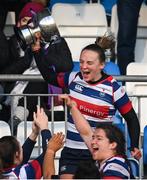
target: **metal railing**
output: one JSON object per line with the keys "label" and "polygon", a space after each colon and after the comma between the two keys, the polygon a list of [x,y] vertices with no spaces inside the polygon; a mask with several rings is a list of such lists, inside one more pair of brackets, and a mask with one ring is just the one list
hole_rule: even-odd
{"label": "metal railing", "polygon": [[[1,74],[0,77],[0,82],[3,81],[30,81],[37,82],[44,81],[43,77],[40,75],[19,75],[21,74],[15,75],[9,74],[5,75],[7,74]],[[124,75],[122,76],[113,76],[116,80],[120,81],[129,82],[147,82],[147,76],[145,75],[138,75],[140,76],[134,75],[130,75],[124,76]]]}
{"label": "metal railing", "polygon": [[[27,100],[26,96],[37,96],[38,98],[38,105],[40,105],[40,97],[43,96],[47,96],[51,98],[51,110],[50,108],[51,116],[51,132],[53,133],[55,128],[54,113],[55,113],[54,108],[54,98],[58,95],[56,94],[18,94],[0,94],[0,96],[20,96],[24,98],[24,110],[25,108],[26,110]],[[14,81],[26,81],[35,82],[44,81],[43,77],[40,75],[12,75],[6,74],[8,75],[0,75],[0,82],[7,81],[11,82]],[[147,76],[140,76],[131,75],[127,76],[114,76],[115,79],[119,81],[132,82],[147,82]],[[128,93],[129,97],[134,97],[138,98],[138,118],[140,119],[141,116],[140,111],[140,104],[141,98],[147,98],[147,95],[129,95]],[[28,134],[27,131],[27,119],[25,114],[25,109],[24,111],[24,118],[25,116],[24,123],[24,139],[26,139]],[[143,175],[143,161],[141,160],[139,164],[140,164],[140,179]],[[68,107],[64,106],[65,119],[65,133],[66,131],[67,113],[67,108]],[[38,138],[38,153],[39,155],[41,151],[41,147],[40,142],[41,144],[40,138]],[[11,129],[13,133],[13,121],[11,116]],[[140,141],[140,148],[142,148],[142,144]],[[58,157],[60,156],[56,156],[56,159],[60,158]],[[11,113],[12,115],[12,112]]]}

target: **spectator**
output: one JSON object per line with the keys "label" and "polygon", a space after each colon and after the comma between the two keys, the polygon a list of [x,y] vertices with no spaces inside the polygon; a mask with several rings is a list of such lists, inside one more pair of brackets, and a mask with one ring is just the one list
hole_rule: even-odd
{"label": "spectator", "polygon": [[9,45],[6,37],[2,30],[0,28],[0,53],[1,51],[0,56],[0,75],[2,71],[6,66],[7,63],[8,65],[9,57]]}
{"label": "spectator", "polygon": [[[67,104],[70,108],[71,114],[72,116],[77,129],[84,140],[87,146],[92,154],[93,159],[96,160],[99,166],[99,169],[101,176],[102,179],[128,179],[132,178],[133,174],[132,176],[131,168],[127,159],[125,151],[126,151],[125,138],[123,134],[120,129],[119,129],[115,126],[109,123],[98,123],[95,130],[92,129],[87,121],[78,109],[76,103],[69,98],[69,96],[65,95],[60,95],[60,98],[64,99]],[[138,157],[140,157],[140,152],[138,152]]]}
{"label": "spectator", "polygon": [[[0,30],[0,75],[2,71],[6,66],[6,65],[9,61],[9,45],[5,35],[1,29]],[[0,81],[0,94],[3,94],[4,90],[2,83]],[[0,104],[1,104],[4,98],[4,96],[0,96]],[[2,118],[2,111],[1,111],[2,109],[0,108],[0,115]]]}
{"label": "spectator", "polygon": [[124,75],[126,74],[126,69],[128,64],[132,62],[134,62],[134,53],[136,40],[137,30],[137,26],[140,8],[143,1],[144,0],[117,0],[117,4],[118,20],[119,26],[118,30],[117,43],[117,61],[120,68],[121,74]]}
{"label": "spectator", "polygon": [[[10,47],[10,51],[9,64],[8,62],[5,68],[2,72],[4,74],[40,74],[38,69],[36,66],[34,58],[30,49],[29,48],[24,52],[20,47],[18,43],[15,35],[14,35],[10,38],[9,43]],[[47,94],[48,90],[48,84],[45,82],[26,82],[18,81],[14,84],[15,83],[5,83],[3,84],[5,93],[18,94],[22,93],[29,94]],[[12,98],[8,96],[4,102],[3,101],[4,108],[9,107],[9,112],[11,108],[12,108],[14,124],[14,132],[16,135],[16,129],[19,122],[24,120],[24,98],[22,97],[14,97],[12,102]],[[26,25],[28,21],[32,18],[33,15],[31,14],[30,9],[31,9],[36,13],[41,11],[45,8],[42,4],[30,2],[24,6],[19,15],[19,21],[17,22],[17,26],[20,27]],[[30,96],[28,97],[27,98],[27,108],[26,112],[27,118],[28,120],[32,120],[33,116],[33,112],[36,111],[37,99],[38,98],[34,96]],[[40,105],[45,108],[47,103],[47,97],[41,97],[41,103]],[[4,116],[4,120],[8,121],[11,118],[7,119],[6,120]]]}
{"label": "spectator", "polygon": [[[34,113],[34,120],[32,126],[32,131],[30,135],[25,142],[22,148],[20,144],[15,137],[11,136],[5,136],[1,138],[0,139],[0,152],[2,164],[2,174],[3,176],[8,178],[9,179],[37,179],[41,179],[42,175],[42,167],[43,159],[46,148],[46,143],[51,137],[50,131],[48,129],[48,119],[43,109],[37,108],[37,113]],[[34,160],[28,162],[33,149],[37,138],[39,134],[39,130],[41,132],[42,140],[43,153]]]}
{"label": "spectator", "polygon": [[40,3],[45,7],[47,7],[49,3],[50,0],[31,0],[31,2]]}
{"label": "spectator", "polygon": [[16,15],[16,21],[17,23],[19,13],[23,7],[28,1],[29,3],[29,0],[20,0],[22,1],[16,0],[1,0],[0,5],[0,30],[2,30],[3,31],[5,24],[7,16],[8,11],[14,11]]}
{"label": "spectator", "polygon": [[49,0],[20,0],[22,1],[16,0],[1,0],[0,7],[0,30],[3,30],[5,25],[6,20],[8,11],[14,11],[16,16],[16,23],[18,20],[19,14],[22,9],[25,5],[26,4],[29,2],[33,2],[42,4],[44,7],[48,7],[47,6],[49,2]]}
{"label": "spectator", "polygon": [[[139,150],[138,147],[140,128],[138,119],[130,101],[128,97],[123,88],[116,81],[113,77],[106,74],[101,70],[104,68],[105,62],[105,57],[104,52],[102,48],[95,44],[87,45],[81,52],[80,59],[80,72],[76,73],[58,73],[51,69],[47,69],[45,65],[41,62],[39,58],[35,58],[39,69],[44,78],[48,83],[62,87],[68,87],[70,92],[70,97],[76,102],[79,109],[89,123],[90,123],[91,127],[96,127],[98,122],[108,122],[112,123],[114,119],[116,110],[120,110],[119,111],[127,122],[129,133],[131,140],[131,150],[135,157]],[[84,160],[92,158],[90,153],[77,130],[75,126],[72,118],[70,113],[68,117],[66,142],[61,154],[60,162],[59,167],[61,178],[72,178],[75,173],[77,166],[81,160]],[[62,58],[62,62],[66,61]],[[39,44],[37,44],[38,48],[39,50]],[[35,56],[37,56],[37,52]],[[60,62],[58,65],[60,66]]]}
{"label": "spectator", "polygon": [[[43,50],[40,55],[42,59],[46,65],[47,69],[50,65],[58,66],[58,62],[59,62],[61,57],[63,58],[68,57],[69,60],[70,58],[70,64],[63,64],[63,66],[59,68],[58,67],[58,72],[64,70],[68,71],[67,70],[72,68],[72,64],[71,55],[68,47],[66,43],[63,38],[62,38],[60,42],[58,44],[54,44],[49,46],[48,49],[43,49]],[[17,57],[17,61],[2,72],[5,74],[39,74],[39,72],[36,66],[31,50],[28,47],[23,57],[19,57],[18,53],[13,56]],[[5,84],[5,87],[6,93],[12,92],[10,93],[14,94],[20,93],[31,94],[47,94],[48,92],[48,84],[45,82],[22,82],[18,81],[12,89],[9,84]],[[31,9],[37,13],[43,10],[44,6],[38,3],[32,2],[28,3],[27,3],[20,13],[19,18],[19,20],[17,24],[18,27],[25,25],[32,17],[30,10]],[[15,123],[17,128],[17,124],[24,119],[24,108],[23,110],[24,103],[24,99],[22,98],[18,99],[14,98],[17,100],[12,102],[14,102],[14,115],[13,115]],[[27,97],[27,106],[26,115],[29,114],[28,118],[26,119],[31,120],[32,118],[33,111],[37,110],[35,109],[37,102],[37,97],[32,96],[28,96],[30,97]],[[45,108],[46,108],[47,102],[47,97],[41,97],[41,106]],[[16,43],[16,36],[14,41],[13,39],[12,45],[14,42],[15,46],[10,46],[13,47],[13,55],[14,53],[14,48],[18,49],[17,48],[18,46]],[[7,98],[4,104],[10,106],[11,103],[10,98]],[[46,59],[49,55],[52,59],[52,61],[50,61],[48,66]]]}

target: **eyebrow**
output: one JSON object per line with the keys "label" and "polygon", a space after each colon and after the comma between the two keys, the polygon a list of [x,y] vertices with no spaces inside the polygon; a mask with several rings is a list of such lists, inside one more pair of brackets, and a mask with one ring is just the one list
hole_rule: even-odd
{"label": "eyebrow", "polygon": [[103,137],[105,136],[97,135],[92,135],[92,137]]}

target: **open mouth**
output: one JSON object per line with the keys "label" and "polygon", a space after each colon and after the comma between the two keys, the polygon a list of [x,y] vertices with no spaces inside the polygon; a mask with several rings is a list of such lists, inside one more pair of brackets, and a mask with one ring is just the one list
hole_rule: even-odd
{"label": "open mouth", "polygon": [[84,78],[85,77],[86,77],[91,73],[88,71],[84,72],[82,72]]}
{"label": "open mouth", "polygon": [[98,147],[93,147],[93,153],[97,152],[99,149]]}

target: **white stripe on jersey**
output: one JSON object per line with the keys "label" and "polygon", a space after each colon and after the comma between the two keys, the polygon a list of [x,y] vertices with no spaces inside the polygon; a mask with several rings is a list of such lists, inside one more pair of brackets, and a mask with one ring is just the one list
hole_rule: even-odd
{"label": "white stripe on jersey", "polygon": [[121,87],[117,89],[118,90],[114,92],[114,101],[117,101],[118,100],[125,95],[125,91],[123,87]]}
{"label": "white stripe on jersey", "polygon": [[75,125],[69,122],[67,122],[67,129],[71,132],[78,133],[77,128],[76,130]]}
{"label": "white stripe on jersey", "polygon": [[6,177],[6,179],[10,179],[15,180],[19,178],[14,174],[16,173],[13,172],[9,172],[11,173],[3,174],[4,177]]}
{"label": "white stripe on jersey", "polygon": [[65,146],[73,149],[88,149],[85,143],[84,142],[80,142],[67,139],[66,138]]}
{"label": "white stripe on jersey", "polygon": [[127,169],[121,165],[116,163],[111,163],[107,165],[106,166],[103,170],[103,172],[106,172],[108,170],[120,172],[122,174],[128,177],[130,176],[130,175]]}
{"label": "white stripe on jersey", "polygon": [[68,84],[72,83],[71,82],[71,80],[72,82],[75,77],[77,73],[78,72],[71,72],[68,79]]}
{"label": "white stripe on jersey", "polygon": [[107,102],[100,99],[97,99],[94,97],[85,96],[84,94],[80,94],[79,92],[76,92],[72,90],[70,90],[70,95],[71,93],[73,97],[78,97],[78,99],[82,99],[80,100],[87,102],[92,102],[92,104],[98,105],[99,104],[100,105],[109,106],[112,108],[113,108],[112,104],[111,106],[109,105],[111,104]]}
{"label": "white stripe on jersey", "polygon": [[19,175],[20,180],[21,179],[27,179],[27,174],[26,173],[25,166],[27,166],[27,164],[25,164],[25,165],[21,167]]}

